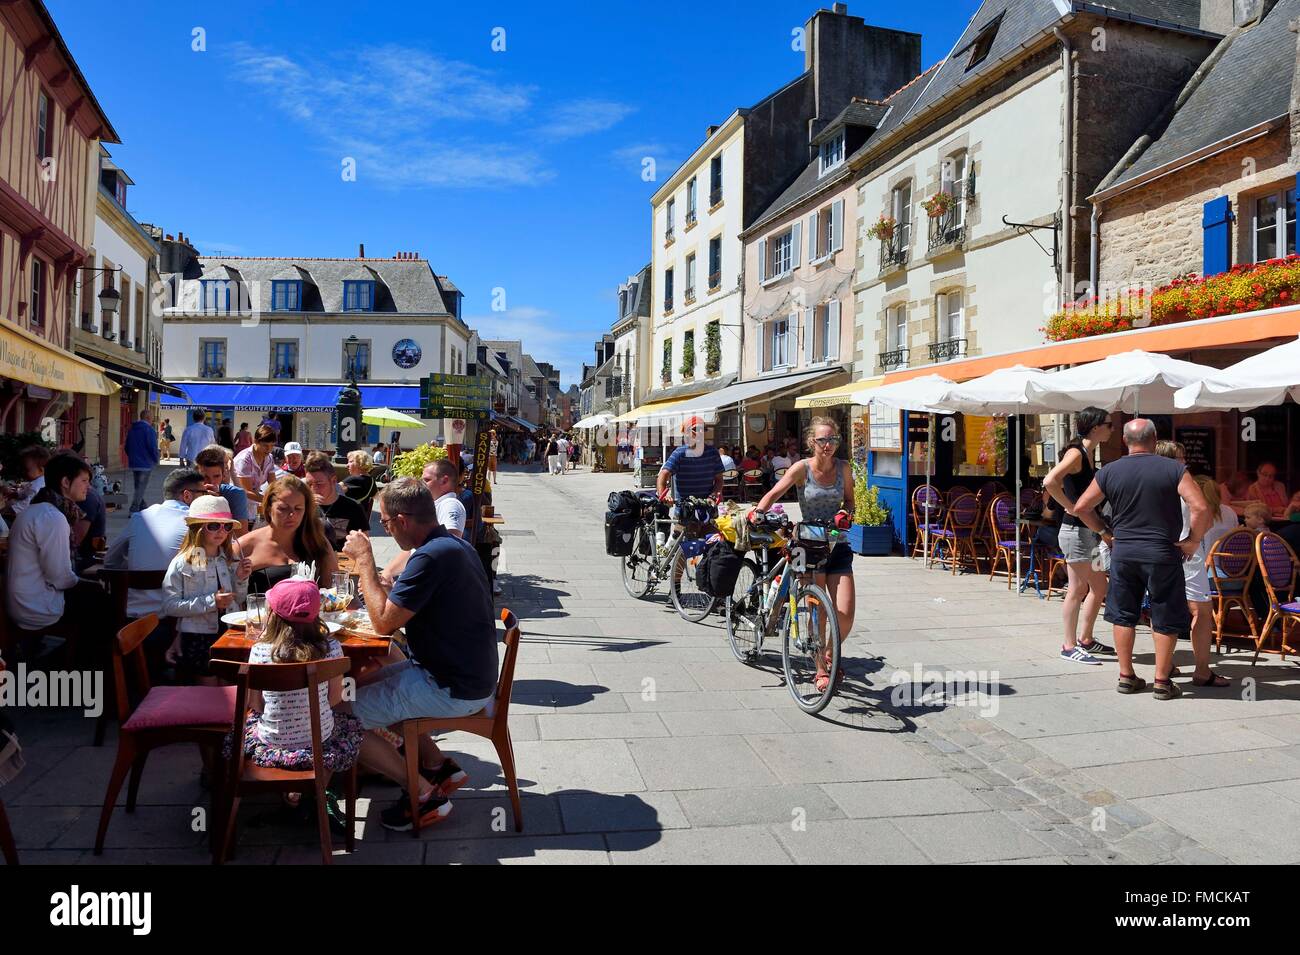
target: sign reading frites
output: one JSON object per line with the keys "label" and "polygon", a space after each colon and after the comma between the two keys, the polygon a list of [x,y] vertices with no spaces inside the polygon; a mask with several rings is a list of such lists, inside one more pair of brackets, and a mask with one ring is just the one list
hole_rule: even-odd
{"label": "sign reading frites", "polygon": [[491,383],[486,377],[442,374],[436,374],[420,379],[422,418],[458,418],[472,420],[489,420],[491,415]]}

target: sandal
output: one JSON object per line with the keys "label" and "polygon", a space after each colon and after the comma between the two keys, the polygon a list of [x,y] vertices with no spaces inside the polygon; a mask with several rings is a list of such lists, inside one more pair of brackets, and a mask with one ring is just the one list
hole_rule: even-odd
{"label": "sandal", "polygon": [[1156,700],[1170,700],[1179,698],[1183,695],[1180,687],[1179,687],[1170,680],[1156,680],[1154,685],[1153,694]]}
{"label": "sandal", "polygon": [[1210,677],[1203,681],[1193,676],[1192,681],[1193,685],[1199,687],[1204,687],[1225,688],[1233,685],[1231,680],[1216,673],[1212,673]]}
{"label": "sandal", "polygon": [[1147,683],[1143,678],[1135,675],[1121,675],[1118,680],[1117,691],[1122,694],[1133,694],[1138,693],[1146,689]]}

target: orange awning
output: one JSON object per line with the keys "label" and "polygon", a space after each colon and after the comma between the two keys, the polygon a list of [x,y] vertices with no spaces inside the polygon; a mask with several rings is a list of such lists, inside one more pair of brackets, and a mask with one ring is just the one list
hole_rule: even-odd
{"label": "orange awning", "polygon": [[1113,354],[1139,349],[1151,352],[1172,353],[1300,336],[1300,307],[1287,307],[1126,331],[1049,344],[1018,351],[932,364],[886,373],[885,384],[937,373],[953,381],[965,381],[1017,364],[1038,368],[1073,365],[1099,360]]}

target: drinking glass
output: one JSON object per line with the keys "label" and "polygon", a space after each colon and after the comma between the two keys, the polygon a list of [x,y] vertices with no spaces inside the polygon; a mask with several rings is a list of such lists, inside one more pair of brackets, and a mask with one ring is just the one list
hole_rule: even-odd
{"label": "drinking glass", "polygon": [[332,581],[332,588],[337,595],[341,598],[347,598],[349,604],[355,592],[353,579],[349,573],[345,571],[338,571],[333,574]]}
{"label": "drinking glass", "polygon": [[246,604],[247,615],[246,620],[246,632],[250,638],[259,638],[265,626],[266,614],[266,594],[249,593],[247,597]]}

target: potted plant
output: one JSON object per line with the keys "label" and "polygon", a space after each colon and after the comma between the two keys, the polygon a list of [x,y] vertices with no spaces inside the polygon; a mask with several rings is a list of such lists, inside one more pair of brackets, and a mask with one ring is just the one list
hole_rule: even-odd
{"label": "potted plant", "polygon": [[887,242],[891,240],[897,227],[897,221],[892,217],[882,213],[875,223],[869,227],[866,234],[871,238]]}
{"label": "potted plant", "polygon": [[921,203],[927,214],[931,218],[940,218],[947,214],[955,202],[954,196],[950,192],[940,191]]}
{"label": "potted plant", "polygon": [[855,553],[866,556],[887,556],[893,552],[894,537],[889,508],[879,501],[879,489],[869,485],[865,466],[854,465],[854,508],[853,521],[848,533],[848,541]]}

